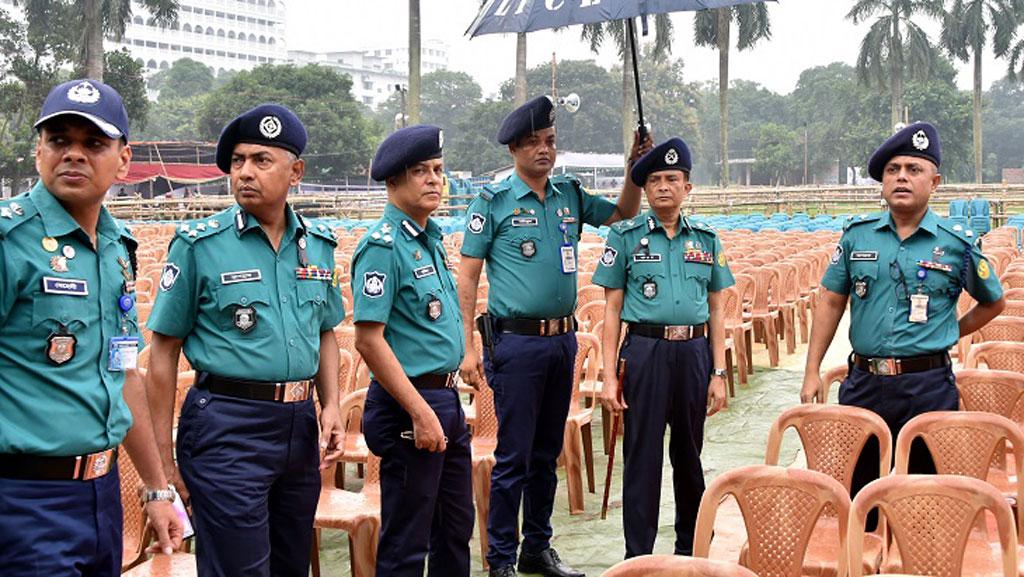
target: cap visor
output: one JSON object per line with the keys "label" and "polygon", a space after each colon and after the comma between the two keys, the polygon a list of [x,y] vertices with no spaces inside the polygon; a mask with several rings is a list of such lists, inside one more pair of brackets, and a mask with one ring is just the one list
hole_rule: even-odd
{"label": "cap visor", "polygon": [[73,115],[85,118],[90,121],[109,137],[113,139],[119,139],[123,137],[123,133],[112,124],[105,121],[93,115],[81,111],[73,110],[67,110],[54,113],[41,118],[34,124],[34,128],[38,129],[40,125],[56,117],[66,115]]}

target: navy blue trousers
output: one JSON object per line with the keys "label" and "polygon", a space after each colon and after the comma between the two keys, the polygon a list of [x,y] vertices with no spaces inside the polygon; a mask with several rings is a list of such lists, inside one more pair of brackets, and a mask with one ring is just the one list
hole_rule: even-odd
{"label": "navy blue trousers", "polygon": [[[959,410],[959,395],[952,367],[942,367],[926,371],[895,376],[877,376],[854,366],[851,360],[847,377],[841,385],[839,392],[839,403],[868,409],[881,416],[890,429],[894,445],[900,431],[910,419],[925,412]],[[852,476],[851,496],[855,496],[865,485],[878,478],[879,447],[877,438],[871,437],[865,444]],[[917,439],[911,446],[907,470],[913,474],[934,474],[936,470],[928,449],[921,439]],[[872,531],[877,524],[877,514],[873,512],[869,515],[866,527]]]}
{"label": "navy blue trousers", "polygon": [[620,358],[625,360],[625,378],[622,384],[623,397],[629,408],[624,413],[624,435],[623,522],[627,558],[652,553],[658,529],[665,434],[666,426],[670,427],[669,457],[672,468],[675,509],[675,554],[691,554],[697,513],[705,484],[700,456],[703,443],[708,388],[712,366],[711,350],[706,338],[683,341],[671,341],[628,334],[620,351]]}
{"label": "navy blue trousers", "polygon": [[177,454],[180,472],[190,493],[196,537],[197,564],[199,577],[307,577],[309,569],[314,517],[320,490],[318,421],[312,399],[298,403],[281,403],[239,399],[192,387],[183,405],[178,427]]}
{"label": "navy blue trousers", "polygon": [[119,477],[116,468],[111,473],[91,481],[48,481],[0,479],[0,574],[4,577],[34,577],[49,576],[72,577],[117,577],[121,571],[123,525]]}
{"label": "navy blue trousers", "polygon": [[556,466],[563,444],[565,424],[572,392],[573,370],[577,348],[575,332],[549,337],[496,334],[493,353],[485,351],[485,370],[487,381],[492,389],[499,426],[495,466],[493,470],[488,525],[489,550],[487,556],[490,566],[495,568],[515,564],[518,545],[517,529],[521,502],[523,510],[522,531],[524,552],[536,554],[549,548],[552,532],[550,521],[557,484]]}
{"label": "navy blue trousers", "polygon": [[426,558],[429,577],[468,577],[470,573],[469,542],[472,536],[474,517],[472,493],[470,436],[456,389],[418,390],[434,411],[448,440],[446,451],[438,453],[417,449],[413,441],[401,438],[403,432],[413,430],[411,417],[378,382],[373,381],[368,389],[363,418],[363,429],[368,448],[381,458],[381,527],[376,566],[376,577],[422,577]]}

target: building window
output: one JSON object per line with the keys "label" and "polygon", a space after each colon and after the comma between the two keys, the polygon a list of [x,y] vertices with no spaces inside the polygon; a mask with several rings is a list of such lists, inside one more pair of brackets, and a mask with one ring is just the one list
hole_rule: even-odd
{"label": "building window", "polygon": [[262,35],[260,36],[259,37],[259,42],[262,44],[266,44],[266,37]]}
{"label": "building window", "polygon": [[167,61],[161,61],[160,65],[159,66],[160,70],[167,70],[169,67],[169,65]]}
{"label": "building window", "polygon": [[229,31],[228,34],[228,38],[231,39],[235,39],[236,37],[236,35],[234,31]]}
{"label": "building window", "polygon": [[268,41],[269,44],[271,45],[275,45],[276,43],[275,39],[272,37],[270,37]]}
{"label": "building window", "polygon": [[366,90],[372,90],[373,88],[373,83],[371,82],[364,81],[363,84],[363,89]]}
{"label": "building window", "polygon": [[148,69],[157,69],[157,65],[156,61],[152,59],[148,61],[146,65]]}
{"label": "building window", "polygon": [[204,34],[204,30],[202,26],[198,26],[198,24],[194,29],[195,33],[198,34]]}
{"label": "building window", "polygon": [[225,37],[226,35],[225,31],[222,29],[218,29],[217,34],[218,37]]}
{"label": "building window", "polygon": [[372,105],[373,103],[373,98],[370,96],[364,96],[362,99],[364,104],[368,105]]}
{"label": "building window", "polygon": [[150,48],[154,48],[157,46],[156,42],[152,41],[146,41],[145,43],[146,47]]}
{"label": "building window", "polygon": [[186,23],[183,27],[182,30],[185,32],[191,33],[192,32],[192,28],[191,25]]}
{"label": "building window", "polygon": [[145,22],[141,16],[135,16],[133,19],[133,24],[140,25],[141,25]]}

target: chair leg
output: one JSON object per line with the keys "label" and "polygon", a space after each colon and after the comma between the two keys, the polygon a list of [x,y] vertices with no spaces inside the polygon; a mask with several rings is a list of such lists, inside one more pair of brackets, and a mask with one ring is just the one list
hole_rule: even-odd
{"label": "chair leg", "polygon": [[486,572],[489,568],[487,557],[489,543],[487,533],[487,521],[489,513],[489,500],[493,463],[489,460],[484,460],[474,465],[472,478],[477,517],[477,524],[479,532],[481,557],[483,568]]}
{"label": "chair leg", "polygon": [[582,481],[580,446],[580,434],[574,423],[570,422],[565,428],[562,455],[566,469],[566,483],[571,516],[584,513],[584,501]]}
{"label": "chair leg", "polygon": [[769,354],[770,367],[779,367],[779,345],[778,338],[775,332],[775,324],[770,318],[767,323],[763,323],[766,333],[765,339]]}
{"label": "chair leg", "polygon": [[320,577],[321,571],[319,555],[320,537],[321,537],[319,528],[315,528],[313,536],[311,552],[311,563],[312,577]]}
{"label": "chair leg", "polygon": [[791,308],[786,308],[783,315],[784,319],[783,324],[785,328],[785,334],[786,350],[788,355],[794,354],[796,349],[796,314],[795,307]]}
{"label": "chair leg", "polygon": [[728,397],[735,397],[735,384],[733,372],[733,367],[732,350],[728,349],[725,351],[726,363],[727,377],[728,395],[725,401],[725,406],[728,406]]}
{"label": "chair leg", "polygon": [[378,521],[364,522],[357,525],[349,536],[352,577],[374,577],[377,551],[378,529]]}
{"label": "chair leg", "polygon": [[745,337],[745,347],[746,349],[745,354],[747,361],[747,375],[754,375],[753,360],[753,328],[744,331]]}
{"label": "chair leg", "polygon": [[581,428],[581,434],[583,446],[583,454],[585,461],[588,484],[588,489],[591,494],[596,493],[595,484],[595,473],[593,449],[591,423],[586,423]]}

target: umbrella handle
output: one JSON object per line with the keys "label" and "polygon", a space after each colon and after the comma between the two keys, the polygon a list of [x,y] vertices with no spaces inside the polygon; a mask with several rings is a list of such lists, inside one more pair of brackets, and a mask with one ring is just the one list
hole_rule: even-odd
{"label": "umbrella handle", "polygon": [[647,137],[647,130],[644,118],[638,64],[638,55],[635,25],[633,17],[627,19],[627,33],[631,51],[634,83],[635,89],[638,118],[638,128],[639,142],[644,142]]}

